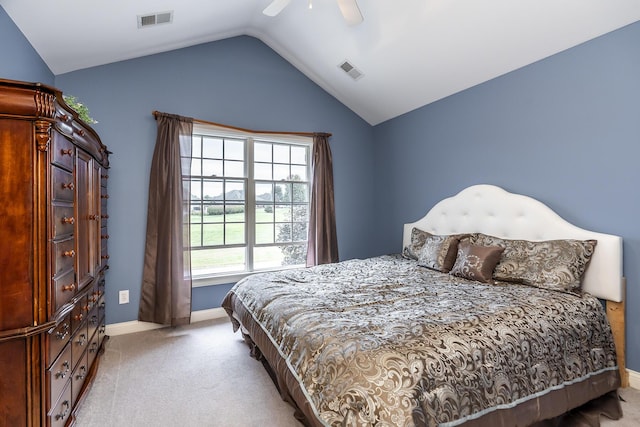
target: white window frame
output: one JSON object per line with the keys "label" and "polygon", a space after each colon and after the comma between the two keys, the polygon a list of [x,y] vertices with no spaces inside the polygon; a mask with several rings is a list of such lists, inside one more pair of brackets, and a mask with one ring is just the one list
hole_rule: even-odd
{"label": "white window frame", "polygon": [[[216,137],[223,137],[248,140],[245,146],[245,173],[247,182],[245,198],[246,204],[246,223],[245,227],[246,239],[246,264],[253,269],[253,248],[255,244],[255,192],[253,142],[261,142],[282,143],[305,146],[309,148],[309,158],[307,164],[307,175],[309,179],[309,199],[311,195],[312,171],[311,160],[313,141],[313,137],[287,134],[266,134],[241,130],[234,130],[226,127],[210,124],[194,123],[192,134]],[[300,266],[284,266],[275,268],[238,272],[218,273],[204,276],[192,276],[192,287],[199,287],[234,283],[252,274],[298,268]]]}

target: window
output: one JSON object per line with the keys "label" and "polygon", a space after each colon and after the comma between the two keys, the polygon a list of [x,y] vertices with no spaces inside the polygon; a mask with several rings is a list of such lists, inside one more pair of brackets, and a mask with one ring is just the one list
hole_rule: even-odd
{"label": "window", "polygon": [[191,157],[182,159],[190,163],[190,175],[182,177],[186,184],[190,186],[190,235],[192,272],[194,279],[219,277],[218,283],[229,282],[229,276],[259,271],[305,265],[306,259],[311,164],[310,159],[311,138],[283,136],[279,138],[245,134],[201,126],[194,126]]}

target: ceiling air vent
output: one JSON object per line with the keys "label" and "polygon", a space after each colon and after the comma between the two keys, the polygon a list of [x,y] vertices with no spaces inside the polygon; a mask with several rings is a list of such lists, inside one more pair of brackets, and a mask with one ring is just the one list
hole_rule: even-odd
{"label": "ceiling air vent", "polygon": [[363,76],[363,73],[356,68],[350,63],[347,61],[345,61],[338,65],[342,70],[355,80],[357,80]]}
{"label": "ceiling air vent", "polygon": [[138,28],[144,28],[161,24],[171,23],[173,16],[173,10],[168,12],[163,12],[144,15],[138,15]]}

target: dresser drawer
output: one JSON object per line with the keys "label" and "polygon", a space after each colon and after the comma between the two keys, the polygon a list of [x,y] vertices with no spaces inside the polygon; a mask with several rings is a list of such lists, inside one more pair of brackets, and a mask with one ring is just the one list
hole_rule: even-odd
{"label": "dresser drawer", "polygon": [[88,366],[91,367],[94,361],[98,354],[100,347],[101,342],[100,338],[104,336],[100,334],[99,329],[96,329],[96,333],[92,337],[91,342],[87,350]]}
{"label": "dresser drawer", "polygon": [[[83,355],[87,356],[86,355],[86,350],[90,344],[90,339],[85,322],[82,326],[76,333],[73,337],[71,341],[72,353],[72,367],[75,369],[82,359]],[[86,364],[86,358],[85,361]]]}
{"label": "dresser drawer", "polygon": [[89,314],[87,319],[88,329],[88,336],[91,337],[93,336],[99,325],[99,314],[98,305],[96,304],[93,308]]}
{"label": "dresser drawer", "polygon": [[53,250],[52,269],[54,276],[57,276],[64,272],[73,268],[74,264],[74,260],[76,255],[75,250],[75,240],[72,238],[66,240],[53,243]]}
{"label": "dresser drawer", "polygon": [[52,215],[54,224],[53,225],[54,238],[65,235],[73,234],[75,226],[74,225],[76,220],[74,216],[74,210],[73,206],[66,206],[54,205]]}
{"label": "dresser drawer", "polygon": [[55,201],[63,201],[74,202],[75,186],[72,173],[53,165],[51,168],[52,172],[52,196]]}
{"label": "dresser drawer", "polygon": [[48,353],[47,366],[50,366],[56,359],[66,344],[70,341],[71,331],[70,316],[66,316],[63,321],[59,323],[55,329],[47,334],[48,348]]}
{"label": "dresser drawer", "polygon": [[53,132],[53,139],[52,162],[53,163],[69,170],[73,170],[75,148],[71,141],[67,139],[59,133]]}
{"label": "dresser drawer", "polygon": [[71,345],[67,345],[56,361],[51,365],[47,371],[47,379],[49,386],[50,396],[49,407],[53,407],[54,404],[58,399],[65,387],[69,382],[73,368],[72,361],[72,349]]}
{"label": "dresser drawer", "polygon": [[71,385],[72,397],[72,404],[75,405],[77,401],[79,393],[81,391],[88,373],[88,363],[87,352],[86,350],[79,358],[76,364],[74,371],[72,375]]}
{"label": "dresser drawer", "polygon": [[55,309],[56,311],[65,304],[70,301],[76,292],[77,286],[75,282],[75,272],[71,269],[63,273],[59,276],[52,279],[55,298]]}
{"label": "dresser drawer", "polygon": [[77,301],[75,306],[71,314],[71,322],[73,334],[81,326],[85,326],[85,333],[86,331],[86,320],[90,307],[87,296],[84,296]]}
{"label": "dresser drawer", "polygon": [[71,413],[72,405],[71,386],[71,382],[67,382],[66,387],[60,395],[56,403],[52,405],[48,413],[48,427],[63,427],[66,423]]}

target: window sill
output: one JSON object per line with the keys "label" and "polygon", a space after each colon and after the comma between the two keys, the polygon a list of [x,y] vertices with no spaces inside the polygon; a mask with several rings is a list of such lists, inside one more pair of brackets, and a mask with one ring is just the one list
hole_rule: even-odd
{"label": "window sill", "polygon": [[229,284],[234,284],[244,278],[255,274],[266,273],[303,268],[303,266],[296,266],[292,267],[285,267],[276,269],[262,270],[251,272],[247,272],[233,273],[224,275],[202,276],[192,278],[192,288]]}

